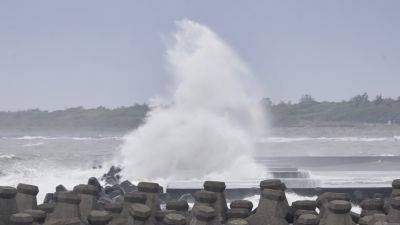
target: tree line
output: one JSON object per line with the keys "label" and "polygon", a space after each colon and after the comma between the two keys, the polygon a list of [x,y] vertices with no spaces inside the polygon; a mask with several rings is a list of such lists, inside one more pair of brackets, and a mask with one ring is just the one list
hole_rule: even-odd
{"label": "tree line", "polygon": [[268,98],[263,99],[262,103],[271,115],[271,124],[280,126],[285,125],[289,126],[292,125],[313,124],[334,123],[386,123],[391,124],[396,123],[400,123],[400,97],[396,99],[383,97],[382,95],[377,95],[371,100],[366,92],[355,96],[349,99],[338,102],[318,101],[308,94],[302,96],[297,103],[286,102],[282,102],[275,104]]}
{"label": "tree line", "polygon": [[[267,112],[273,126],[293,126],[333,124],[368,123],[400,124],[400,98],[394,99],[390,98],[386,98],[381,95],[376,96],[371,100],[366,92],[355,96],[348,100],[339,102],[317,101],[310,95],[303,95],[297,103],[287,102],[280,102],[275,104],[268,98],[264,98],[261,102]],[[82,131],[105,132],[125,132],[133,129],[141,125],[145,120],[147,114],[150,110],[149,106],[145,104],[137,104],[133,106],[110,109],[103,107],[88,109],[81,107],[69,108],[64,110],[48,111],[36,109],[21,111],[9,112],[0,112],[0,132],[19,132],[26,133],[38,131],[60,131],[71,132]]]}

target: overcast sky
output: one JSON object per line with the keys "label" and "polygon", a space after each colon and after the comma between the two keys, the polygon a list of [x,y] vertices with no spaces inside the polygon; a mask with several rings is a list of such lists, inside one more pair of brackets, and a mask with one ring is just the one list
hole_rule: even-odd
{"label": "overcast sky", "polygon": [[156,1],[51,0],[0,0],[0,110],[14,110],[31,108],[58,109],[74,106],[96,107],[100,105],[114,107],[146,102],[150,98],[165,91],[165,47],[163,38],[174,30],[174,21],[187,18],[209,26],[233,47],[252,68],[260,85],[274,101],[285,100],[297,101],[302,94],[309,93],[319,100],[342,100],[365,91],[372,95],[380,94],[395,97],[400,96],[400,0],[356,0],[236,1],[229,0],[223,1],[208,0],[196,1]]}

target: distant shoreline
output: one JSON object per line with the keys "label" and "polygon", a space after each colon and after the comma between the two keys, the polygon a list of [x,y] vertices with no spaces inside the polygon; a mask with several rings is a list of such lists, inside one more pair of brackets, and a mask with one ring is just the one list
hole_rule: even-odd
{"label": "distant shoreline", "polygon": [[[343,128],[350,127],[369,127],[380,126],[396,128],[400,125],[400,98],[396,100],[379,96],[370,101],[367,94],[358,95],[347,101],[337,102],[319,102],[315,100],[309,95],[303,96],[298,103],[284,102],[273,104],[270,99],[265,98],[260,102],[269,121],[265,126],[276,129],[282,128],[333,127]],[[71,133],[75,134],[84,133],[116,133],[122,135],[137,128],[145,122],[146,117],[151,109],[147,104],[137,104],[132,106],[109,109],[104,107],[100,107],[88,109],[81,107],[69,108],[64,110],[46,111],[37,109],[21,111],[16,111],[0,112],[0,133],[8,134],[38,134],[42,133],[46,134]]]}

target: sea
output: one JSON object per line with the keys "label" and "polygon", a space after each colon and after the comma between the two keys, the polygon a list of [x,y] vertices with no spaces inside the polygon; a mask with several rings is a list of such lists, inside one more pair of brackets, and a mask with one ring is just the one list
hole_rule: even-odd
{"label": "sea", "polygon": [[[289,187],[390,187],[392,180],[400,177],[400,126],[392,125],[361,125],[357,126],[301,127],[293,127],[273,128],[268,136],[257,139],[257,151],[254,158],[271,176],[282,179]],[[15,186],[19,183],[30,183],[40,187],[39,199],[43,199],[44,195],[49,192],[54,192],[55,186],[61,184],[69,188],[81,183],[86,183],[89,177],[100,177],[108,170],[111,161],[118,152],[124,141],[124,135],[120,133],[111,133],[76,135],[67,134],[47,135],[35,135],[31,133],[27,134],[2,134],[0,138],[0,186]],[[200,188],[202,181],[190,180],[192,181],[175,181],[165,185],[169,188]],[[262,177],[258,180],[227,181],[227,188],[257,187]]]}

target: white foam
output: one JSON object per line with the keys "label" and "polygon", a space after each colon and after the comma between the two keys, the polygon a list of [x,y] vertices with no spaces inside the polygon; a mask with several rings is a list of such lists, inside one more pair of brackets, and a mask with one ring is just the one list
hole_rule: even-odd
{"label": "white foam", "polygon": [[20,137],[1,137],[1,139],[8,140],[66,140],[85,141],[92,141],[111,140],[122,140],[123,138],[124,137],[117,136],[97,137],[84,137],[64,136],[22,136]]}
{"label": "white foam", "polygon": [[29,140],[44,139],[50,139],[49,137],[41,136],[21,136],[23,137],[17,137],[6,138],[4,139],[9,139],[24,140]]}
{"label": "white foam", "polygon": [[23,147],[32,147],[44,145],[44,142],[38,142],[36,143],[32,143],[24,144]]}
{"label": "white foam", "polygon": [[[314,195],[315,196],[302,196],[292,192],[287,192],[286,195],[289,204],[290,206],[293,202],[301,200],[316,200],[318,196]],[[245,198],[245,200],[248,200],[252,202],[253,204],[253,208],[255,208],[257,207],[259,203],[260,195],[256,195],[249,197]],[[353,204],[352,203],[352,207],[351,211],[360,214],[361,212],[361,208],[359,205]],[[318,210],[317,208],[317,212],[319,212]]]}
{"label": "white foam", "polygon": [[147,179],[161,179],[168,180],[193,178],[198,180],[211,179],[226,180],[253,177],[258,179],[265,175],[264,169],[254,162],[252,157],[256,142],[253,138],[264,134],[266,125],[265,114],[258,103],[249,96],[248,88],[257,93],[255,86],[249,87],[252,77],[248,68],[226,43],[207,27],[189,20],[177,21],[177,31],[173,35],[173,42],[168,48],[167,54],[168,68],[172,75],[171,79],[176,88],[169,103],[163,106],[157,106],[150,112],[145,124],[126,136],[121,147],[121,154],[117,161],[123,165],[123,175],[130,180]]}
{"label": "white foam", "polygon": [[313,142],[317,141],[328,142],[378,142],[391,141],[395,141],[399,139],[395,137],[266,137],[260,139],[259,142],[264,143],[281,143],[302,142]]}
{"label": "white foam", "polygon": [[26,165],[22,162],[14,165],[9,170],[4,173],[6,174],[0,177],[0,184],[4,184],[8,186],[12,186],[16,187],[20,183],[24,183],[37,185],[39,187],[38,202],[42,202],[47,192],[48,193],[52,193],[55,191],[55,187],[60,184],[63,184],[67,189],[72,190],[73,187],[79,184],[87,183],[88,177],[100,177],[104,172],[103,170],[99,170],[80,168],[66,168],[59,165],[43,164],[39,163],[35,165]]}
{"label": "white foam", "polygon": [[0,154],[0,159],[12,159],[16,158],[16,156],[12,154]]}
{"label": "white foam", "polygon": [[[290,205],[294,202],[300,200],[316,200],[317,198],[317,196],[302,196],[292,192],[287,192],[286,195],[288,202]],[[256,195],[249,197],[245,198],[245,200],[248,200],[252,202],[254,207],[252,208],[256,208],[258,205],[260,197],[260,195]]]}
{"label": "white foam", "polygon": [[319,181],[321,187],[390,187],[392,181],[398,177],[398,171],[390,171],[384,170],[386,171],[315,171],[311,174],[311,178]]}

